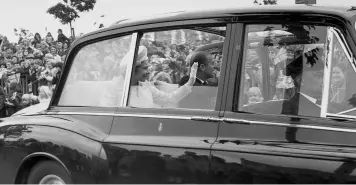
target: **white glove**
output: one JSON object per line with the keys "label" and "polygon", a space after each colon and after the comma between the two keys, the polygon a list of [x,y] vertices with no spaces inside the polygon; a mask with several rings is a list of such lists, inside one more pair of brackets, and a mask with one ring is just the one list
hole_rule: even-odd
{"label": "white glove", "polygon": [[196,80],[196,75],[198,67],[198,63],[196,61],[192,66],[190,72],[190,77],[188,83],[188,85],[193,86]]}

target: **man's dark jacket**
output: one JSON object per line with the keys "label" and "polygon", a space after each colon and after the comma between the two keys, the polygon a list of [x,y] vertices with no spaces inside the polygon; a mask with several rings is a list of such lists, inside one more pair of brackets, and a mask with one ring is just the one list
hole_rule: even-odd
{"label": "man's dark jacket", "polygon": [[[198,79],[197,78],[193,86],[192,91],[189,95],[182,99],[179,103],[179,107],[182,108],[203,109],[207,109],[211,110],[214,109],[217,92],[217,88],[213,86],[207,82],[203,82]],[[182,86],[188,82],[190,77],[187,75],[182,77],[179,83],[179,86]]]}

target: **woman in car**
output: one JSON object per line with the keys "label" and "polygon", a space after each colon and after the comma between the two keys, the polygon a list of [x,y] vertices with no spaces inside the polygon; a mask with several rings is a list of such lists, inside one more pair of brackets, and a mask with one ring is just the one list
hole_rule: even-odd
{"label": "woman in car", "polygon": [[[181,100],[189,94],[193,85],[195,81],[197,69],[197,63],[194,64],[191,69],[189,81],[184,85],[179,88],[175,91],[168,93],[158,90],[154,85],[154,84],[148,81],[150,76],[149,67],[150,69],[150,63],[148,62],[147,51],[146,47],[140,45],[138,54],[137,59],[134,64],[133,75],[131,82],[130,94],[129,98],[128,105],[132,107],[144,107],[149,108],[160,107],[179,102]],[[110,86],[106,89],[106,93],[102,96],[100,102],[101,106],[108,106],[108,104],[112,106],[114,102],[115,103],[121,104],[121,99],[124,85],[126,70],[128,65],[130,61],[129,59],[130,53],[128,53],[123,59],[120,64],[120,76],[113,81],[115,85]]]}

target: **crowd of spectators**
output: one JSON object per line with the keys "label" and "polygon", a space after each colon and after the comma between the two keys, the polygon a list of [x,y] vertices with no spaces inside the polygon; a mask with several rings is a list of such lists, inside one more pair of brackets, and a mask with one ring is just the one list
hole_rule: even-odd
{"label": "crowd of spectators", "polygon": [[6,43],[6,38],[2,37],[0,56],[0,117],[5,117],[10,116],[14,113],[24,108],[38,103],[50,99],[53,91],[60,77],[65,57],[68,51],[71,40],[69,39],[63,34],[61,29],[59,29],[57,39],[56,41],[49,31],[45,37],[42,37],[38,32],[32,37],[20,37],[18,43]]}

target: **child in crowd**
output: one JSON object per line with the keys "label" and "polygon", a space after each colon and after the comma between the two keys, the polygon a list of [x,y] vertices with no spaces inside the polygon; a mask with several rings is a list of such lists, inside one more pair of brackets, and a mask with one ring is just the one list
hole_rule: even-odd
{"label": "child in crowd", "polygon": [[258,87],[251,87],[248,92],[248,104],[250,104],[261,103],[264,99],[260,90]]}
{"label": "child in crowd", "polygon": [[31,104],[31,95],[29,94],[26,94],[22,95],[22,100],[20,105],[20,109],[22,109],[30,106]]}

